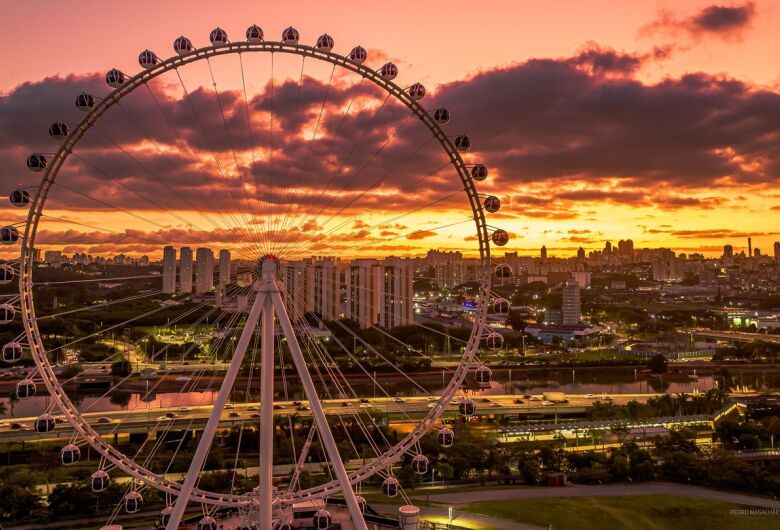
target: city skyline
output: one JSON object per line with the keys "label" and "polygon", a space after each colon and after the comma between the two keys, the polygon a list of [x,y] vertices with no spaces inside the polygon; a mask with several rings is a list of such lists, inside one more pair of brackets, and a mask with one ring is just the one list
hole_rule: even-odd
{"label": "city skyline", "polygon": [[[561,1],[570,15],[557,22],[572,31],[566,40],[535,39],[533,28],[548,17],[547,9],[521,4],[491,6],[482,15],[491,19],[491,43],[458,43],[451,62],[436,59],[445,50],[422,50],[400,36],[412,29],[391,25],[379,33],[394,32],[394,39],[368,39],[366,13],[352,13],[352,18],[305,16],[298,27],[307,43],[327,28],[340,51],[360,42],[368,46],[370,63],[391,59],[399,64],[404,83],[422,81],[432,104],[444,103],[452,109],[453,125],[477,138],[466,162],[485,161],[492,174],[481,189],[501,197],[502,209],[493,219],[512,235],[507,250],[529,252],[545,244],[552,255],[597,248],[607,239],[632,238],[639,247],[664,247],[716,257],[726,242],[740,249],[747,236],[767,254],[778,236],[764,220],[780,207],[774,183],[779,158],[770,137],[775,125],[765,120],[780,106],[772,55],[758,52],[777,46],[771,29],[780,15],[768,2],[737,2],[719,10],[709,2],[620,6],[621,25],[601,21],[588,28],[577,24],[578,14],[589,20],[586,7]],[[181,207],[204,192],[192,188],[197,179],[188,165],[179,168],[189,183],[170,184],[184,195],[162,193],[157,201],[170,201],[171,215],[149,206],[120,186],[109,185],[89,166],[82,163],[71,166],[66,177],[85,189],[105,188],[98,200],[121,197],[131,212],[149,219],[146,225],[61,190],[51,196],[39,240],[59,244],[67,252],[143,254],[168,242],[181,246],[218,246],[268,218],[260,214],[230,223],[236,209],[209,215],[225,228],[200,231],[175,219],[201,214]],[[27,172],[19,153],[48,150],[44,132],[52,118],[82,90],[105,94],[104,71],[114,66],[130,73],[138,71],[137,54],[144,46],[168,57],[173,36],[151,28],[144,42],[121,41],[109,54],[92,45],[101,39],[101,27],[90,29],[90,41],[69,41],[56,51],[56,60],[39,61],[38,51],[28,51],[30,60],[14,55],[11,71],[0,84],[0,105],[16,110],[0,117],[9,163],[0,178],[10,190]],[[429,246],[472,254],[477,246],[464,240],[462,227],[436,229],[430,221],[431,214],[456,222],[466,203],[440,200],[437,190],[445,180],[432,178],[429,186],[417,187],[416,196],[431,202],[430,213],[409,214],[401,228],[380,222],[399,208],[408,208],[409,181],[426,171],[413,164],[387,184],[400,198],[375,204],[376,215],[354,220],[340,214],[333,224],[346,223],[337,234],[340,239],[364,238],[359,252],[343,244],[338,253],[348,257],[422,254]],[[238,116],[242,111],[235,74],[222,72],[226,111]],[[111,138],[149,164],[155,163],[147,146],[128,130]],[[200,46],[211,28],[203,15],[189,13],[181,28]],[[327,230],[301,216],[296,238],[313,241],[327,240]],[[156,85],[161,109],[175,109],[182,95],[168,82]],[[257,20],[271,37],[286,27],[281,13],[272,10]],[[137,100],[131,109],[152,127],[166,130],[165,124],[155,122],[151,101]],[[186,78],[192,92],[205,95],[210,85],[203,71],[192,71]],[[262,76],[249,82],[250,96],[260,101],[269,94],[267,80]],[[277,74],[279,86],[292,88],[297,81],[296,68],[289,64]],[[499,19],[517,19],[527,31],[519,44]],[[232,34],[243,32],[245,15],[230,14],[222,24]],[[126,168],[126,182],[143,187],[156,185],[148,176]],[[189,118],[182,116],[178,124],[191,143],[198,139]],[[135,8],[126,20],[132,28],[149,23]],[[118,163],[98,141],[90,147],[111,165]],[[311,77],[313,101],[328,79]],[[720,116],[742,125],[715,130]],[[607,117],[597,135],[590,129],[596,116]],[[344,102],[336,101],[323,112],[326,120]],[[40,16],[72,16],[56,7]],[[497,10],[516,12],[520,17],[497,17]],[[315,186],[302,173],[296,186]],[[383,138],[372,138],[366,152],[381,144]],[[339,76],[337,89],[347,91],[350,85]],[[171,230],[181,236],[179,241],[165,240]],[[260,126],[268,119],[260,111],[255,119]],[[12,20],[18,6],[10,7],[7,20]],[[57,94],[43,105],[41,95]],[[98,221],[108,232],[91,229]],[[428,34],[432,44],[441,29]],[[225,168],[231,156],[221,151]],[[215,167],[203,167],[213,175],[220,173]],[[173,145],[161,132],[158,141]],[[369,98],[362,102],[369,108],[376,103]],[[691,103],[678,108],[679,97]],[[75,209],[81,225],[72,224]],[[418,139],[403,140],[412,148]],[[459,16],[447,13],[452,24]],[[495,45],[508,39],[512,46]],[[587,103],[599,99],[599,108]]]}

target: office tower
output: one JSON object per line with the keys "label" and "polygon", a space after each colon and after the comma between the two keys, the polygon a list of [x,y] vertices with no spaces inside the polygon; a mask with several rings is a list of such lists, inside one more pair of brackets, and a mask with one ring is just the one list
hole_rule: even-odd
{"label": "office tower", "polygon": [[683,261],[676,257],[674,252],[668,249],[656,249],[651,260],[653,281],[675,281],[680,280],[684,277],[683,270]]}
{"label": "office tower", "polygon": [[44,254],[44,262],[52,268],[61,268],[63,261],[63,256],[61,251],[57,250],[47,250]]}
{"label": "office tower", "polygon": [[347,271],[348,301],[348,317],[357,322],[361,328],[366,328],[379,323],[381,286],[382,282],[382,266],[378,260],[370,259],[358,259],[351,262]]}
{"label": "office tower", "polygon": [[773,246],[774,252],[774,256],[775,260],[780,260],[780,242],[775,242]]}
{"label": "office tower", "polygon": [[547,251],[546,246],[542,246],[540,250],[540,257],[543,262],[547,260]]}
{"label": "office tower", "polygon": [[579,247],[577,251],[577,263],[582,267],[585,263],[585,252],[583,248]]}
{"label": "office tower", "polygon": [[433,268],[436,284],[441,288],[451,288],[465,283],[466,279],[466,265],[463,259],[462,253],[451,251],[428,250],[426,260],[427,265]]}
{"label": "office tower", "polygon": [[382,288],[380,306],[380,324],[388,329],[413,323],[413,269],[411,260],[393,257],[385,258],[382,267]]}
{"label": "office tower", "polygon": [[284,262],[282,268],[282,276],[284,280],[286,291],[285,301],[290,318],[294,321],[302,319],[306,313],[312,311],[314,307],[313,303],[314,295],[314,270],[309,260],[301,260]]}
{"label": "office tower", "polygon": [[620,240],[618,243],[618,254],[629,258],[633,258],[634,244],[630,238],[626,240]]}
{"label": "office tower", "polygon": [[581,311],[580,288],[579,284],[576,279],[570,278],[563,289],[562,296],[562,325],[576,325],[581,320]]}
{"label": "office tower", "polygon": [[212,251],[207,248],[198,248],[196,251],[196,265],[197,269],[196,288],[196,292],[199,294],[205,293],[211,291],[214,287],[213,277],[214,271],[214,259]]}
{"label": "office tower", "polygon": [[219,289],[220,293],[224,294],[227,287],[231,282],[231,255],[230,251],[224,249],[219,251]]}
{"label": "office tower", "polygon": [[323,259],[314,262],[314,281],[313,304],[313,311],[319,314],[322,318],[329,319],[333,319],[338,318],[339,314],[340,298],[340,272],[334,260],[330,259]]}
{"label": "office tower", "polygon": [[752,245],[752,238],[750,237],[748,237],[748,257],[752,257],[753,256]]}
{"label": "office tower", "polygon": [[179,282],[179,293],[186,294],[192,293],[193,287],[193,258],[192,249],[188,247],[182,247],[180,250],[180,260],[179,273],[180,277]]}
{"label": "office tower", "polygon": [[166,246],[163,250],[163,291],[166,293],[174,293],[176,289],[176,250],[171,246]]}
{"label": "office tower", "polygon": [[754,254],[753,254],[755,258],[761,257],[761,251],[758,247],[753,250]]}
{"label": "office tower", "polygon": [[612,246],[611,242],[608,241],[605,243],[604,254],[611,254],[612,250]]}
{"label": "office tower", "polygon": [[733,258],[734,253],[733,248],[733,246],[729,244],[725,244],[723,248],[723,257],[724,261],[731,261]]}

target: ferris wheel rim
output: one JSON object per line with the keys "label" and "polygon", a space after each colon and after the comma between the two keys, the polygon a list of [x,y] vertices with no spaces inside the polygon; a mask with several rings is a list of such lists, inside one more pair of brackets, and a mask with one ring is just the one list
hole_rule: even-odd
{"label": "ferris wheel rim", "polygon": [[[449,157],[464,187],[474,217],[480,256],[479,278],[480,292],[477,316],[460,362],[436,404],[409,434],[372,461],[349,473],[349,481],[353,485],[387,469],[411,449],[439,420],[468,374],[483,337],[490,294],[490,237],[481,199],[467,167],[454,143],[422,105],[392,80],[384,79],[379,71],[352,61],[349,57],[303,44],[291,44],[275,41],[240,41],[194,49],[188,53],[172,56],[126,79],[123,84],[98,101],[64,140],[46,169],[40,185],[31,201],[21,247],[19,285],[22,318],[30,349],[37,368],[50,394],[73,428],[97,451],[123,472],[160,490],[177,496],[182,484],[151,471],[109,444],[85,421],[63,390],[51,366],[38,329],[33,298],[33,247],[47,197],[62,166],[80,140],[108,109],[151,80],[179,67],[218,56],[246,53],[282,53],[312,58],[344,68],[372,82],[409,109],[433,134]],[[278,501],[287,504],[326,497],[340,491],[341,487],[335,479],[322,485],[277,495]],[[190,501],[229,507],[244,506],[248,501],[245,495],[221,494],[196,488],[190,496]]]}

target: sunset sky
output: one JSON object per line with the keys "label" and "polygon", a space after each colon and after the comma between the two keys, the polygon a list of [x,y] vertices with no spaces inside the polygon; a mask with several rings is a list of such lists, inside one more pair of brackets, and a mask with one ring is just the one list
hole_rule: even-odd
{"label": "sunset sky", "polygon": [[[453,113],[447,134],[468,133],[475,147],[463,156],[467,163],[486,163],[491,175],[477,189],[502,199],[501,212],[488,216],[490,224],[513,234],[505,249],[529,255],[545,244],[552,255],[571,256],[580,245],[589,250],[632,237],[636,248],[665,246],[681,251],[719,255],[725,242],[742,251],[749,237],[766,254],[780,237],[780,70],[780,2],[644,1],[562,1],[420,2],[409,8],[402,3],[305,2],[289,5],[264,2],[61,2],[32,0],[4,4],[0,25],[7,47],[0,83],[0,181],[9,192],[17,183],[34,190],[42,175],[24,167],[27,154],[57,150],[46,129],[53,120],[76,124],[83,116],[73,105],[79,91],[106,96],[105,72],[115,67],[132,76],[139,71],[138,53],[147,47],[164,59],[173,55],[172,41],[183,33],[199,47],[208,45],[208,33],[219,25],[235,42],[253,22],[264,28],[266,40],[278,40],[284,27],[295,25],[306,45],[325,32],[335,37],[335,52],[346,54],[358,43],[370,51],[367,64],[377,68],[390,59],[399,66],[398,86],[426,85],[425,108],[447,106]],[[474,227],[458,179],[417,119],[354,75],[322,63],[291,56],[274,58],[273,72],[268,54],[248,54],[205,61],[167,74],[135,92],[101,118],[62,169],[44,212],[37,247],[110,254],[121,252],[159,256],[162,244],[225,247],[247,256],[283,245],[290,254],[413,255],[434,247],[472,252]],[[27,212],[6,205],[4,222],[20,222]]]}

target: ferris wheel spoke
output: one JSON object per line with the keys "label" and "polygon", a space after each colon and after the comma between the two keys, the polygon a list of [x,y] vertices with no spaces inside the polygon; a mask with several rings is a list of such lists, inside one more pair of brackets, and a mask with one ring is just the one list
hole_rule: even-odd
{"label": "ferris wheel spoke", "polygon": [[[208,58],[206,60],[208,67],[210,77],[212,81],[215,96],[219,109],[225,134],[231,151],[236,173],[243,195],[243,199],[249,210],[250,219],[256,219],[257,215],[254,209],[254,206],[247,193],[244,183],[244,173],[239,162],[233,139],[228,126],[224,108],[212,67],[211,62]],[[239,209],[245,224],[249,225],[250,229],[250,234],[255,245],[257,252],[261,251],[259,238],[257,228],[252,229],[252,224],[247,221],[244,210],[240,208],[241,203],[240,198],[238,202]]]}
{"label": "ferris wheel spoke", "polygon": [[[298,196],[298,190],[299,186],[296,185],[292,192],[288,194],[289,198],[285,201],[287,205],[282,224],[282,233],[286,233],[291,226],[296,226],[297,216],[294,218],[291,216],[293,204],[297,204],[296,200]],[[331,71],[315,125],[309,143],[313,144],[316,140],[319,130],[328,96],[330,93],[334,75],[337,66],[334,64]],[[311,149],[308,148],[301,163],[301,167],[306,168],[310,157]],[[289,240],[295,235],[291,235],[288,239],[287,243],[289,244]],[[282,250],[285,248],[283,244]]]}
{"label": "ferris wheel spoke", "polygon": [[253,242],[254,238],[245,227],[251,223],[247,220],[239,201],[229,184],[230,179],[226,175],[219,159],[207,134],[200,115],[192,101],[191,95],[185,84],[178,67],[175,71],[180,84],[185,95],[185,99],[194,117],[208,150],[223,181],[226,185],[231,199],[236,210],[243,220],[243,226],[241,221],[235,220],[236,224],[243,232],[246,242]]}
{"label": "ferris wheel spoke", "polygon": [[[212,199],[218,192],[214,187],[209,177],[206,173],[201,162],[199,162],[194,154],[192,146],[181,136],[165,110],[152,90],[150,83],[143,83],[153,101],[158,112],[163,118],[173,137],[175,138],[180,150],[184,151],[190,161],[197,170],[201,183],[207,187],[212,195]],[[225,228],[230,228],[239,229],[241,224],[229,210],[224,210],[224,217],[226,221]],[[198,208],[186,201],[191,208],[196,211],[214,226],[219,227],[224,226],[220,223],[215,221],[200,208]],[[208,198],[198,189],[199,196],[204,200],[204,204],[208,202]],[[169,160],[173,170],[176,170],[176,164]],[[161,152],[162,155],[169,159],[165,154]]]}

